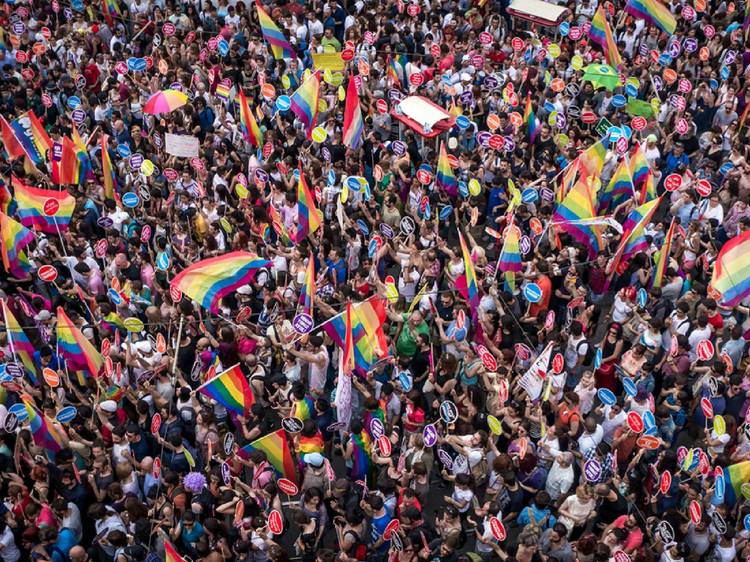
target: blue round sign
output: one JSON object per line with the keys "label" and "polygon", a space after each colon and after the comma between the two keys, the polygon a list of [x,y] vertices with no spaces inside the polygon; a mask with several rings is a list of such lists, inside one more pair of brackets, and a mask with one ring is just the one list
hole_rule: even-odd
{"label": "blue round sign", "polygon": [[731,170],[734,168],[734,164],[730,161],[725,163],[720,167],[719,171],[721,175],[725,175]]}
{"label": "blue round sign", "polygon": [[716,478],[715,483],[715,492],[717,500],[723,500],[725,493],[725,479],[723,475],[721,475]]}
{"label": "blue round sign", "polygon": [[440,220],[444,220],[448,219],[453,211],[453,207],[450,205],[446,205],[440,210],[439,215]]}
{"label": "blue round sign", "polygon": [[76,96],[70,96],[67,100],[67,104],[71,109],[75,109],[81,105],[81,99]]}
{"label": "blue round sign", "polygon": [[277,109],[282,112],[285,112],[289,110],[291,106],[291,101],[289,96],[285,95],[281,95],[276,99],[275,104]]}
{"label": "blue round sign", "polygon": [[166,252],[161,252],[157,257],[156,264],[158,269],[165,271],[169,268],[170,263],[170,259]]}
{"label": "blue round sign", "polygon": [[358,229],[362,232],[364,236],[368,236],[369,234],[369,229],[367,225],[363,219],[358,219],[356,222]]}
{"label": "blue round sign", "polygon": [[536,303],[540,301],[542,297],[542,292],[539,286],[535,283],[530,283],[524,286],[523,293],[526,300],[532,303]]}
{"label": "blue round sign", "polygon": [[129,208],[135,208],[139,203],[140,199],[138,194],[132,192],[128,192],[122,195],[122,201],[123,205]]}
{"label": "blue round sign", "polygon": [[532,203],[537,201],[539,196],[538,192],[533,188],[529,187],[522,191],[522,201],[525,203]]}
{"label": "blue round sign", "polygon": [[599,346],[598,348],[597,346],[594,359],[594,366],[596,369],[600,368],[602,361],[602,350]]}
{"label": "blue round sign", "polygon": [[128,158],[131,154],[132,153],[130,147],[126,144],[119,144],[117,147],[117,151],[119,155],[123,158]]}
{"label": "blue round sign", "polygon": [[626,125],[622,125],[621,127],[624,135],[626,139],[630,139],[632,135],[632,130],[630,126]]}
{"label": "blue round sign", "polygon": [[224,39],[223,39],[219,41],[218,46],[218,50],[221,56],[223,57],[227,55],[229,51],[229,46],[228,42]]}
{"label": "blue round sign", "polygon": [[648,295],[647,291],[643,288],[639,288],[637,292],[637,301],[640,308],[645,308],[648,299]]}
{"label": "blue round sign", "polygon": [[355,192],[359,192],[362,187],[358,176],[349,176],[346,181],[347,187],[351,190]]}
{"label": "blue round sign", "polygon": [[663,66],[668,66],[671,64],[672,60],[672,56],[669,56],[671,55],[667,53],[663,53],[659,56],[658,61],[658,63]]}
{"label": "blue round sign", "polygon": [[457,127],[463,130],[468,129],[471,123],[467,116],[461,115],[456,118],[456,119],[455,123]]}
{"label": "blue round sign", "polygon": [[646,410],[642,415],[642,419],[644,426],[644,428],[648,429],[656,427],[656,423],[654,415],[650,410]]}
{"label": "blue round sign", "polygon": [[622,380],[623,387],[625,391],[630,397],[634,397],[637,392],[637,388],[632,378],[625,376]]}
{"label": "blue round sign", "polygon": [[743,522],[744,526],[746,530],[750,531],[750,514],[748,514],[744,517]]}
{"label": "blue round sign", "polygon": [[722,66],[720,70],[720,75],[722,79],[722,80],[726,80],[729,78],[730,74],[730,70],[728,66]]}
{"label": "blue round sign", "polygon": [[566,21],[564,21],[559,24],[558,29],[560,33],[562,36],[566,36],[569,34],[570,28],[570,23]]}
{"label": "blue round sign", "polygon": [[413,386],[412,382],[412,378],[408,371],[400,371],[398,377],[398,378],[404,392],[409,392]]}
{"label": "blue round sign", "polygon": [[58,422],[63,423],[67,423],[71,421],[76,417],[77,413],[77,409],[72,406],[67,406],[62,409],[57,413],[55,418]]}
{"label": "blue round sign", "polygon": [[15,414],[17,417],[19,422],[23,422],[28,418],[28,414],[25,405],[22,401],[11,406],[8,410],[11,413]]}
{"label": "blue round sign", "polygon": [[336,181],[336,175],[334,171],[335,170],[329,170],[327,177],[328,185],[332,185],[331,186],[335,185]]}
{"label": "blue round sign", "polygon": [[616,397],[614,393],[610,390],[606,388],[601,388],[597,391],[597,395],[600,401],[604,404],[610,406],[614,405],[616,402]]}
{"label": "blue round sign", "polygon": [[122,298],[118,292],[113,288],[109,288],[107,293],[109,297],[113,304],[117,306],[121,304],[122,302]]}
{"label": "blue round sign", "polygon": [[617,94],[612,97],[611,102],[612,105],[617,108],[620,108],[626,105],[627,101],[627,100],[624,95],[620,94]]}
{"label": "blue round sign", "polygon": [[459,193],[463,198],[467,198],[469,197],[469,193],[467,183],[463,181],[459,181],[458,184]]}
{"label": "blue round sign", "polygon": [[376,238],[373,238],[369,241],[368,246],[368,257],[372,259],[375,255],[376,254],[378,249],[377,240]]}
{"label": "blue round sign", "polygon": [[633,84],[628,83],[630,84],[626,84],[625,91],[627,95],[633,97],[637,97],[638,92],[638,88]]}

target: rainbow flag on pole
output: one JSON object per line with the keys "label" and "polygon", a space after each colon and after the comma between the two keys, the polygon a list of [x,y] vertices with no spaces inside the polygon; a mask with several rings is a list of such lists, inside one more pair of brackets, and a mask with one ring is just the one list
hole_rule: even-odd
{"label": "rainbow flag on pole", "polygon": [[78,185],[80,178],[80,162],[78,158],[77,149],[72,140],[64,135],[62,143],[62,154],[59,162],[53,162],[52,177],[53,182],[57,185]]}
{"label": "rainbow flag on pole", "polygon": [[[388,344],[382,326],[386,317],[386,312],[382,298],[375,296],[363,302],[352,305],[351,310],[351,329],[354,347],[354,356],[355,368],[358,373],[363,375],[368,371],[380,360],[388,355]],[[323,326],[323,329],[340,348],[344,349],[346,345],[347,324],[348,314],[346,311],[328,320]]]}
{"label": "rainbow flag on pole", "polygon": [[719,301],[722,305],[730,307],[737,304],[750,294],[750,229],[732,239],[723,246],[717,257],[714,267],[712,278],[709,286],[720,295]]}
{"label": "rainbow flag on pole", "polygon": [[597,217],[594,207],[594,195],[592,187],[592,178],[588,177],[577,182],[569,192],[563,201],[556,207],[553,218],[557,227],[566,232],[576,240],[587,247],[591,259],[599,253],[603,247],[601,225],[571,224],[575,221]]}
{"label": "rainbow flag on pole", "polygon": [[746,461],[737,463],[724,468],[725,488],[725,501],[727,505],[732,506],[739,500],[743,498],[741,488],[744,483],[750,482],[750,461]]}
{"label": "rainbow flag on pole", "polygon": [[284,58],[295,58],[294,50],[282,32],[262,6],[260,0],[256,0],[256,4],[257,12],[262,34],[267,43],[269,44],[275,59],[280,60]]}
{"label": "rainbow flag on pole", "polygon": [[212,378],[196,389],[199,392],[221,404],[226,408],[241,416],[245,416],[255,401],[251,388],[238,363],[222,373]]}
{"label": "rainbow flag on pole", "polygon": [[315,127],[317,118],[320,93],[320,74],[318,70],[309,76],[291,96],[291,110],[300,120],[304,124],[308,140],[311,138],[311,131]]}
{"label": "rainbow flag on pole", "polygon": [[300,301],[302,304],[302,312],[311,316],[313,315],[314,300],[316,288],[315,269],[315,262],[312,253],[310,253],[306,270],[304,283],[301,290],[300,297]]}
{"label": "rainbow flag on pole", "polygon": [[298,223],[297,230],[293,238],[294,243],[299,243],[318,230],[321,225],[321,219],[315,204],[315,199],[306,182],[303,171],[300,166],[297,196]]}
{"label": "rainbow flag on pole", "polygon": [[3,213],[0,213],[0,241],[3,265],[6,271],[17,278],[24,278],[31,269],[31,265],[24,250],[31,242],[34,238],[34,233]]}
{"label": "rainbow flag on pole", "polygon": [[296,482],[296,476],[294,463],[285,430],[280,429],[262,437],[239,449],[238,453],[240,457],[247,458],[250,452],[257,450],[265,452],[269,463],[273,466],[278,476],[286,478]]}
{"label": "rainbow flag on pole", "polygon": [[496,270],[503,271],[505,275],[505,280],[512,291],[515,291],[515,274],[523,269],[523,266],[519,247],[521,232],[519,228],[511,221],[506,230],[505,238],[503,244],[497,263]]}
{"label": "rainbow flag on pole", "polygon": [[459,227],[458,232],[464,265],[466,285],[468,294],[468,299],[473,311],[478,307],[480,299],[478,285],[475,271],[471,256]]}
{"label": "rainbow flag on pole", "polygon": [[630,198],[633,194],[634,188],[629,168],[625,159],[620,162],[615,172],[610,179],[606,187],[599,192],[598,199],[598,213],[606,213],[611,209],[615,208]]}
{"label": "rainbow flag on pole", "polygon": [[236,251],[216,257],[203,260],[188,267],[175,276],[170,285],[175,287],[207,309],[213,312],[217,312],[220,299],[229,293],[244,285],[248,284],[254,277],[258,269],[272,267],[273,262],[260,258],[253,254],[243,251]]}
{"label": "rainbow flag on pole", "polygon": [[669,258],[673,241],[675,228],[675,217],[673,217],[666,235],[663,246],[659,252],[654,269],[652,283],[652,287],[661,288],[663,281],[669,262]]}
{"label": "rainbow flag on pole", "polygon": [[437,187],[444,190],[449,196],[454,197],[458,196],[458,183],[450,164],[444,142],[441,142],[436,174],[435,178]]}
{"label": "rainbow flag on pole", "polygon": [[53,454],[57,453],[64,448],[65,441],[53,424],[47,422],[43,415],[33,404],[27,397],[23,401],[28,417],[28,421],[35,444]]}
{"label": "rainbow flag on pole", "polygon": [[257,148],[263,146],[263,134],[259,127],[255,118],[249,108],[246,97],[242,88],[239,88],[240,123],[240,129],[245,140]]}
{"label": "rainbow flag on pole", "polygon": [[104,192],[105,199],[114,199],[114,195],[117,190],[117,178],[108,150],[108,135],[102,133],[101,142],[101,157],[103,174]]}
{"label": "rainbow flag on pole", "polygon": [[531,144],[533,144],[537,134],[539,125],[534,113],[531,101],[531,96],[527,93],[526,103],[523,117],[523,121]]}
{"label": "rainbow flag on pole", "polygon": [[661,197],[660,197],[632,210],[623,226],[623,234],[610,266],[610,280],[612,275],[613,276],[622,260],[626,260],[633,255],[647,247],[647,242],[645,236],[645,227],[648,223],[661,202]]}
{"label": "rainbow flag on pole", "polygon": [[676,28],[676,20],[674,16],[667,7],[658,0],[628,0],[624,8],[626,12],[651,24],[656,26],[669,35],[673,35]]}
{"label": "rainbow flag on pole", "polygon": [[2,115],[0,115],[0,134],[4,148],[8,155],[8,158],[12,160],[26,155],[24,149],[16,137],[13,130],[10,125]]}
{"label": "rainbow flag on pole", "polygon": [[11,121],[10,126],[17,140],[23,149],[25,153],[35,165],[41,164],[47,160],[47,152],[52,149],[53,143],[39,120],[36,116],[33,111],[27,111],[15,120]]}
{"label": "rainbow flag on pole", "polygon": [[603,5],[600,4],[591,23],[589,31],[589,35],[592,41],[596,42],[602,49],[606,57],[607,63],[616,68],[623,63],[620,55],[605,13]]}
{"label": "rainbow flag on pole", "polygon": [[65,313],[62,307],[57,307],[57,346],[72,371],[86,371],[92,376],[97,377],[103,365],[103,360],[99,352]]}
{"label": "rainbow flag on pole", "polygon": [[355,368],[354,351],[354,345],[352,327],[352,306],[350,302],[348,302],[346,312],[346,330],[341,364],[344,375],[351,375]]}
{"label": "rainbow flag on pole", "polygon": [[[67,229],[75,208],[75,198],[66,191],[48,190],[29,186],[14,177],[12,183],[16,201],[18,206],[17,210],[20,222],[25,226],[47,233],[56,233],[58,229],[62,231]],[[58,211],[52,216],[48,216],[44,211],[45,203],[50,200],[56,200],[59,205]]]}
{"label": "rainbow flag on pole", "polygon": [[347,88],[346,101],[344,113],[343,138],[343,144],[351,149],[355,151],[361,146],[364,129],[364,123],[361,110],[359,97],[356,85],[354,79],[350,78]]}
{"label": "rainbow flag on pole", "polygon": [[636,144],[632,150],[629,163],[633,186],[637,187],[645,180],[650,172],[650,168],[640,144]]}
{"label": "rainbow flag on pole", "polygon": [[579,165],[578,171],[581,176],[593,175],[598,177],[603,167],[607,151],[607,140],[601,139],[580,153],[578,157]]}
{"label": "rainbow flag on pole", "polygon": [[34,352],[35,351],[33,345],[8,307],[6,302],[3,298],[2,303],[2,308],[7,336],[11,351],[16,358],[20,360],[28,373],[31,381],[35,386],[37,383],[37,368],[33,358]]}
{"label": "rainbow flag on pole", "polygon": [[184,560],[178,553],[172,544],[168,541],[164,541],[165,555],[165,562],[185,562]]}
{"label": "rainbow flag on pole", "polygon": [[391,80],[393,88],[401,89],[401,83],[395,61],[389,54],[386,66],[387,73],[387,77]]}
{"label": "rainbow flag on pole", "polygon": [[638,204],[642,205],[647,202],[656,198],[657,197],[656,186],[655,186],[652,173],[649,171],[645,181],[641,187],[641,191],[639,197]]}
{"label": "rainbow flag on pole", "polygon": [[102,12],[109,27],[114,30],[114,18],[118,17],[122,18],[122,14],[119,6],[116,0],[102,0]]}

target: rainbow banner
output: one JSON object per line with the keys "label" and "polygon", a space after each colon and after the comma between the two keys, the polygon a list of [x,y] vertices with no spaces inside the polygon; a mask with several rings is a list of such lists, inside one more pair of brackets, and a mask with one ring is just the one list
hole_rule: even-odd
{"label": "rainbow banner", "polygon": [[33,438],[35,444],[53,454],[57,453],[65,447],[65,442],[63,438],[55,427],[45,419],[43,414],[38,410],[28,398],[23,400],[28,417],[28,422]]}
{"label": "rainbow banner", "polygon": [[294,50],[282,32],[262,6],[260,0],[256,0],[256,7],[262,34],[267,43],[269,44],[275,59],[280,60],[286,58],[295,58]]}
{"label": "rainbow banner", "polygon": [[352,150],[357,151],[361,145],[363,137],[364,127],[358,92],[353,78],[350,78],[347,88],[346,101],[344,113],[343,138],[343,144]]}
{"label": "rainbow banner", "polygon": [[315,198],[306,182],[304,174],[300,166],[297,194],[298,225],[293,237],[294,243],[300,243],[320,228],[321,224],[321,218],[315,204]]}
{"label": "rainbow banner", "polygon": [[305,279],[300,294],[300,302],[302,305],[302,312],[311,316],[313,315],[314,299],[316,290],[315,267],[314,259],[312,253],[310,253],[307,266],[306,267]]}
{"label": "rainbow banner", "polygon": [[451,197],[456,197],[458,194],[458,183],[450,164],[444,142],[441,142],[441,144],[435,179],[437,188],[442,189]]}
{"label": "rainbow banner", "polygon": [[257,450],[265,452],[268,461],[275,470],[278,476],[286,478],[292,481],[296,481],[296,476],[294,464],[285,430],[280,429],[256,440],[238,450],[238,455],[243,458],[247,458],[250,452]]}
{"label": "rainbow banner", "polygon": [[33,345],[8,307],[6,301],[2,299],[2,308],[7,336],[11,351],[16,358],[20,359],[28,374],[30,379],[35,386],[38,382],[37,377],[37,368],[33,356],[35,351]]}
{"label": "rainbow banner", "polygon": [[515,291],[515,274],[523,269],[522,260],[520,250],[520,243],[521,231],[511,220],[509,225],[506,230],[502,248],[497,263],[496,270],[503,271],[505,275],[505,280],[512,292]]}
{"label": "rainbow banner", "polygon": [[725,503],[731,507],[743,498],[741,488],[744,483],[750,482],[750,461],[746,461],[737,463],[724,468],[725,488]]}
{"label": "rainbow banner", "polygon": [[387,78],[391,80],[392,87],[400,89],[401,87],[401,82],[396,64],[394,59],[390,55],[388,57],[386,68],[387,74]]}
{"label": "rainbow banner", "polygon": [[319,430],[312,436],[307,436],[299,434],[297,450],[300,454],[323,453],[324,452],[325,444],[321,433]]}
{"label": "rainbow banner", "polygon": [[52,149],[53,143],[39,120],[36,116],[33,111],[27,111],[15,120],[11,121],[10,126],[17,140],[30,160],[36,165],[40,164],[46,161],[48,151]]}
{"label": "rainbow banner", "polygon": [[468,295],[468,300],[473,311],[478,307],[480,299],[477,279],[471,255],[459,227],[458,231],[465,271],[464,273]]}
{"label": "rainbow banner", "polygon": [[650,172],[650,167],[640,144],[636,144],[631,152],[630,161],[630,172],[633,184],[636,187],[646,180],[647,177]]}
{"label": "rainbow banner", "polygon": [[[18,206],[17,210],[20,222],[25,226],[40,231],[53,234],[60,230],[67,230],[75,208],[75,198],[66,191],[60,191],[48,190],[29,186],[14,177],[12,183],[16,201]],[[60,209],[52,216],[48,216],[44,211],[45,204],[50,200],[56,200]]]}
{"label": "rainbow banner", "polygon": [[229,410],[241,416],[245,416],[255,401],[251,388],[238,363],[237,364],[218,375],[212,378],[196,389],[199,392],[221,404]]}
{"label": "rainbow banner", "polygon": [[[377,362],[388,355],[388,344],[382,328],[386,315],[383,298],[375,296],[365,301],[352,305],[352,311],[351,330],[354,347],[355,370],[362,375],[366,374]],[[330,319],[322,328],[341,349],[345,349],[346,343],[347,323],[348,315],[346,311]]]}
{"label": "rainbow banner", "polygon": [[290,109],[300,120],[304,124],[308,140],[311,138],[311,133],[316,124],[319,105],[320,91],[320,73],[317,71],[310,75],[290,97],[291,103]]}
{"label": "rainbow banner", "polygon": [[17,206],[13,197],[4,180],[0,177],[0,212],[2,212],[9,216],[14,216]]}
{"label": "rainbow banner", "polygon": [[628,200],[633,194],[634,190],[630,170],[624,158],[620,162],[615,172],[605,188],[599,192],[598,199],[598,214],[606,213]]}
{"label": "rainbow banner", "polygon": [[596,217],[596,212],[594,208],[594,191],[592,187],[593,179],[589,177],[577,182],[569,192],[563,201],[556,207],[553,217],[556,226],[567,233],[576,240],[588,248],[590,260],[594,258],[603,249],[602,228],[598,225],[574,224],[574,222]]}
{"label": "rainbow banner", "polygon": [[750,294],[750,229],[734,237],[723,246],[717,257],[709,287],[719,294],[718,301],[724,306],[730,307],[736,305]]}
{"label": "rainbow banner", "polygon": [[2,142],[9,159],[11,160],[22,157],[26,154],[23,148],[16,137],[13,130],[10,125],[2,115],[0,115],[0,135],[2,139]]}
{"label": "rainbow banner", "polygon": [[608,64],[616,68],[623,63],[620,55],[605,13],[603,5],[600,4],[592,20],[589,32],[589,37],[601,47],[604,53]]}
{"label": "rainbow banner", "polygon": [[171,285],[175,287],[205,308],[213,312],[218,312],[218,304],[221,298],[240,287],[249,283],[254,277],[259,268],[272,268],[273,262],[244,251],[236,251],[216,257],[203,260],[190,266],[182,271],[172,280]]}
{"label": "rainbow banner", "polygon": [[3,213],[0,213],[0,240],[3,266],[7,272],[17,278],[25,278],[28,273],[31,269],[31,265],[26,254],[25,249],[31,242],[34,238],[34,233]]}
{"label": "rainbow banner", "polygon": [[628,0],[624,8],[626,12],[655,26],[670,35],[674,34],[676,27],[676,20],[674,16],[667,7],[658,0]]}
{"label": "rainbow banner", "polygon": [[565,197],[575,183],[578,172],[579,162],[579,158],[577,158],[569,163],[562,173],[562,178],[558,187],[555,192],[555,202],[560,203]]}
{"label": "rainbow banner", "polygon": [[102,0],[102,12],[109,27],[114,31],[114,18],[118,17],[121,18],[122,14],[119,6],[116,0]]}
{"label": "rainbow banner", "polygon": [[291,238],[280,215],[278,211],[272,203],[269,203],[268,212],[273,228],[277,235],[285,246],[289,245]]}
{"label": "rainbow banner", "polygon": [[168,541],[164,541],[165,555],[165,562],[185,562],[184,560],[178,553],[172,544]]}
{"label": "rainbow banner", "polygon": [[93,171],[93,167],[90,160],[87,149],[87,145],[82,139],[74,122],[72,124],[72,129],[71,138],[76,149],[76,153],[80,164],[79,169],[79,183],[83,183],[87,179],[94,179]]}
{"label": "rainbow banner", "polygon": [[71,371],[86,371],[92,376],[97,377],[103,365],[103,360],[99,352],[65,313],[62,307],[57,307],[57,341],[58,349],[65,359]]}
{"label": "rainbow banner", "polygon": [[538,132],[539,124],[535,116],[532,106],[530,94],[527,94],[526,103],[523,118],[523,122],[530,140],[530,144],[533,144]]}
{"label": "rainbow banner", "polygon": [[676,221],[674,216],[673,217],[666,235],[663,246],[659,252],[654,269],[652,281],[652,287],[661,288],[663,281],[669,262],[669,258],[671,251],[674,235]]}
{"label": "rainbow banner", "polygon": [[259,127],[255,118],[249,108],[246,97],[242,88],[239,88],[240,128],[244,139],[257,149],[263,145],[263,134]]}

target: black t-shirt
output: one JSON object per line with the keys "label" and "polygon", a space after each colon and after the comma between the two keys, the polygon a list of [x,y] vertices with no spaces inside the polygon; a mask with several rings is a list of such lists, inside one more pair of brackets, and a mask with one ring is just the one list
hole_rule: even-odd
{"label": "black t-shirt", "polygon": [[616,499],[611,500],[607,497],[602,499],[598,510],[601,521],[608,524],[614,521],[619,516],[627,513],[628,506],[626,501],[616,490]]}

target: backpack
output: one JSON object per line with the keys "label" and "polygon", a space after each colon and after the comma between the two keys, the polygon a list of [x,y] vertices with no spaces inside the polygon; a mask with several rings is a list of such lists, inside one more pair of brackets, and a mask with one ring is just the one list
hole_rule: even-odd
{"label": "backpack", "polygon": [[594,360],[595,354],[595,349],[591,342],[587,338],[583,338],[576,346],[576,353],[580,356],[579,352],[580,348],[584,343],[588,344],[586,352],[585,352],[582,365],[584,366],[588,366],[592,365]]}
{"label": "backpack", "polygon": [[481,460],[473,466],[471,468],[471,474],[474,479],[476,486],[481,486],[487,481],[489,473],[488,465],[486,456],[483,456]]}
{"label": "backpack", "polygon": [[549,511],[538,523],[536,520],[533,507],[529,506],[528,508],[530,522],[525,526],[522,532],[532,533],[537,536],[540,536],[544,528],[547,524],[550,515]]}
{"label": "backpack", "polygon": [[349,534],[355,537],[354,545],[350,548],[347,554],[350,557],[360,561],[364,561],[368,559],[367,552],[367,544],[363,542],[359,535],[354,531],[350,530],[346,531],[345,535]]}

